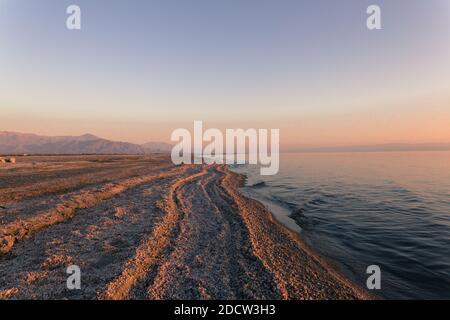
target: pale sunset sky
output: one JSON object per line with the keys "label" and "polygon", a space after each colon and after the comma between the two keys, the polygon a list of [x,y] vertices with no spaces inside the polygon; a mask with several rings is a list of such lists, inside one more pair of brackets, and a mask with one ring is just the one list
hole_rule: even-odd
{"label": "pale sunset sky", "polygon": [[[14,131],[47,135],[78,135],[90,133],[109,139],[139,143],[150,141],[169,141],[171,132],[180,127],[191,129],[194,120],[203,120],[205,127],[230,128],[279,128],[283,147],[357,145],[361,144],[450,142],[450,1],[446,0],[213,0],[174,1],[56,0],[0,0],[0,131]],[[80,5],[82,12],[82,30],[70,32],[66,27],[66,7],[71,4]],[[366,7],[377,3],[382,9],[382,30],[369,31],[366,26]]]}

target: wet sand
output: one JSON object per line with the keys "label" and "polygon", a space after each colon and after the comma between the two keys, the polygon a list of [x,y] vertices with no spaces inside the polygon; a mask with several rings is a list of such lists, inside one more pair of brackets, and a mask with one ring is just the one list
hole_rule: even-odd
{"label": "wet sand", "polygon": [[[245,178],[228,170],[226,166],[187,165],[175,167],[165,155],[150,156],[83,156],[19,157],[17,164],[0,166],[0,298],[7,299],[367,299],[367,295],[332,268],[330,264],[305,245],[300,237],[277,222],[272,215],[261,203],[243,196],[239,190]],[[66,289],[66,267],[77,264],[81,269],[81,290]]]}

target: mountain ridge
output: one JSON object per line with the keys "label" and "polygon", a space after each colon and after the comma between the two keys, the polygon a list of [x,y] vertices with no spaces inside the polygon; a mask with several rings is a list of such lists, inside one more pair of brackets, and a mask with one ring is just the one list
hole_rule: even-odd
{"label": "mountain ridge", "polygon": [[[29,133],[24,133],[8,131],[0,131],[0,154],[110,154],[138,154],[161,153],[170,153],[173,145],[166,143],[157,141],[138,144],[127,142],[108,140],[88,133],[78,136],[48,136]],[[307,147],[285,148],[282,152],[349,152],[384,152],[407,151],[450,151],[450,143],[418,143],[414,144],[404,143],[389,143],[387,144],[323,147]]]}
{"label": "mountain ridge", "polygon": [[384,144],[365,145],[345,146],[321,147],[304,147],[290,148],[287,152],[354,152],[390,152],[413,151],[450,151],[450,143],[388,143]]}
{"label": "mountain ridge", "polygon": [[108,140],[88,133],[78,136],[48,136],[29,133],[25,133],[6,131],[0,131],[0,154],[136,154],[159,153],[169,153],[172,147],[170,144],[159,142],[150,142],[140,145],[127,142]]}

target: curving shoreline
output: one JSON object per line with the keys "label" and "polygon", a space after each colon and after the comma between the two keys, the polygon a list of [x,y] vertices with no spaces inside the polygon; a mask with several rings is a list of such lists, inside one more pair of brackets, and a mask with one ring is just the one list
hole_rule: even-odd
{"label": "curving shoreline", "polygon": [[240,187],[244,186],[245,176],[231,171],[226,167],[219,168],[225,175],[223,182],[224,187],[230,194],[236,202],[247,225],[252,238],[252,243],[256,253],[269,269],[275,274],[282,292],[284,299],[371,299],[372,297],[342,275],[323,258],[305,243],[298,234],[282,225],[264,205],[258,201],[245,196],[239,191]]}
{"label": "curving shoreline", "polygon": [[[4,197],[10,199],[1,211],[0,238],[4,250],[0,254],[0,299],[232,299],[370,299],[371,297],[339,273],[323,258],[306,245],[299,235],[283,226],[262,203],[247,197],[241,192],[245,177],[231,171],[224,165],[187,165],[175,167],[165,158],[153,158],[154,165],[145,165],[149,159],[141,159],[120,157],[111,159],[99,158],[80,161],[55,158],[52,163],[41,163],[32,167],[19,163],[14,170],[0,171],[0,180],[5,181],[19,175],[24,182],[11,187],[0,185]],[[73,264],[80,266],[83,275],[82,290],[69,291],[65,286],[66,267]],[[101,172],[92,174],[99,160],[108,161],[109,170],[116,172],[105,185]],[[51,186],[51,195],[44,189],[29,194],[25,191],[33,188],[33,184]],[[68,176],[74,191],[67,192],[66,184],[56,185],[52,181],[63,181]],[[43,212],[54,212],[55,218],[42,225]],[[69,215],[64,212],[66,203],[71,203]],[[86,182],[84,172],[91,172],[90,180]],[[128,168],[130,175],[114,168]],[[45,172],[45,180],[35,178]],[[76,169],[76,176],[71,173],[72,167]],[[14,241],[7,241],[11,236],[15,236]],[[21,194],[21,198],[15,198],[14,194]]]}

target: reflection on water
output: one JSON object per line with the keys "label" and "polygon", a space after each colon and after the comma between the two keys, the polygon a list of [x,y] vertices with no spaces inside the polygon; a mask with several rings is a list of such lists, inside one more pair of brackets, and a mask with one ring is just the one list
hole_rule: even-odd
{"label": "reflection on water", "polygon": [[273,176],[259,176],[259,167],[245,166],[235,166],[234,171],[248,174],[248,182],[243,191],[267,204],[292,229],[293,220],[299,226],[297,230],[317,250],[334,261],[343,272],[362,285],[366,282],[366,267],[373,264],[380,265],[382,272],[382,289],[376,293],[386,298],[423,298],[450,299],[450,152],[413,152],[391,153],[310,153],[281,155],[280,174]]}

